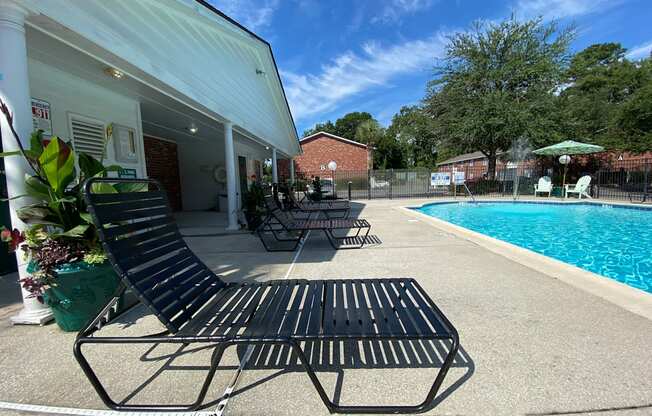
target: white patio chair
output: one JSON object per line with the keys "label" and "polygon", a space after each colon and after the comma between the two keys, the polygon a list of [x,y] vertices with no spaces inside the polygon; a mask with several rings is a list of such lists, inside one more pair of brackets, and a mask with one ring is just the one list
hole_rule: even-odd
{"label": "white patio chair", "polygon": [[553,187],[550,176],[544,176],[539,179],[538,183],[534,185],[534,196],[536,197],[538,193],[547,193],[550,198]]}
{"label": "white patio chair", "polygon": [[384,180],[380,181],[377,181],[373,175],[370,179],[370,184],[372,188],[382,188],[389,187],[389,182]]}
{"label": "white patio chair", "polygon": [[572,185],[572,184],[565,186],[565,198],[568,198],[569,194],[576,194],[580,200],[583,196],[587,198],[592,199],[588,192],[587,192],[589,188],[591,180],[591,176],[585,175],[578,180],[576,184]]}

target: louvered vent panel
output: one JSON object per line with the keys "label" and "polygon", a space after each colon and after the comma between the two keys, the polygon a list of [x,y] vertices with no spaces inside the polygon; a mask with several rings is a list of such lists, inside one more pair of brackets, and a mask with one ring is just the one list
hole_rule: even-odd
{"label": "louvered vent panel", "polygon": [[76,152],[89,154],[98,160],[102,159],[105,146],[105,136],[103,124],[72,118],[71,121],[73,146]]}

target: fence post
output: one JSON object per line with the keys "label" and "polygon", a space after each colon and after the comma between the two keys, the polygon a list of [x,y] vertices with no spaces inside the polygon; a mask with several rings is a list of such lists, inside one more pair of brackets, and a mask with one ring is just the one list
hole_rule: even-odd
{"label": "fence post", "polygon": [[643,195],[644,201],[647,199],[648,184],[648,180],[649,176],[650,168],[652,165],[648,163],[648,164],[644,165],[646,166],[645,170],[644,179],[644,185],[643,189],[644,197]]}
{"label": "fence post", "polygon": [[598,170],[596,174],[597,175],[596,194],[596,198],[599,199],[600,197],[601,182],[602,172],[601,170]]}
{"label": "fence post", "polygon": [[352,199],[352,181],[348,181],[348,200],[351,201]]}
{"label": "fence post", "polygon": [[[393,185],[392,181],[393,175],[393,169],[391,169],[390,172],[389,189],[389,199],[392,199],[393,189]],[[387,170],[385,170],[385,177],[387,180]]]}

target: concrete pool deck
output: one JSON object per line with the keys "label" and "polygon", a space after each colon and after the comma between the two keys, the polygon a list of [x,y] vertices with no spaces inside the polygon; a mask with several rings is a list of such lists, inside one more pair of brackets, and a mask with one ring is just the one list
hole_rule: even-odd
{"label": "concrete pool deck", "polygon": [[[377,243],[359,250],[333,252],[323,235],[312,233],[293,265],[294,253],[266,253],[257,239],[248,234],[226,235],[207,234],[188,238],[189,245],[216,271],[232,281],[260,281],[283,278],[322,278],[413,277],[418,281],[459,330],[462,350],[455,368],[450,371],[438,398],[439,404],[427,414],[462,415],[548,415],[552,414],[641,415],[652,413],[652,363],[649,352],[652,341],[652,321],[603,298],[538,270],[538,264],[525,265],[404,211],[401,207],[419,205],[433,200],[387,200],[356,203],[360,216],[370,220]],[[4,276],[0,304],[0,402],[22,403],[76,408],[105,409],[71,355],[75,334],[61,333],[55,325],[40,327],[9,326],[7,311],[16,306],[3,299],[16,296]],[[146,347],[116,347],[91,353],[91,359],[115,396],[145,402],[166,400],[188,402],[195,396],[211,351],[176,351],[168,346],[160,346],[149,352]],[[262,366],[244,371],[223,414],[312,415],[328,414],[304,372]],[[336,395],[343,404],[415,403],[421,400],[437,369],[399,367],[344,369],[343,377],[334,367],[318,373],[330,393]],[[108,333],[153,333],[162,327],[139,306],[118,322],[102,330]],[[230,349],[212,385],[206,401],[214,410],[237,366],[239,351]]]}

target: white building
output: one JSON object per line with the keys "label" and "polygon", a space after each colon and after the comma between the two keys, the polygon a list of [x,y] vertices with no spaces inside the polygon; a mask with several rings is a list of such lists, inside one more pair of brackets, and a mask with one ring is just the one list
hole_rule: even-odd
{"label": "white building", "polygon": [[[114,133],[107,146],[105,163],[123,165],[125,176],[154,177],[179,186],[171,197],[182,210],[206,210],[215,208],[222,195],[220,207],[228,216],[228,228],[236,229],[241,192],[267,158],[290,158],[300,152],[298,137],[269,44],[202,0],[0,0],[0,94],[14,113],[14,124],[21,138],[26,142],[36,122],[49,133],[71,141],[74,148],[98,155],[106,140],[106,127],[112,124]],[[21,194],[25,167],[18,158],[7,158],[6,164],[9,197]],[[16,322],[40,322],[47,312],[27,298],[26,306]],[[16,148],[4,119],[1,126],[3,150],[8,151]],[[20,229],[22,224],[12,215],[12,224]],[[12,201],[12,213],[20,202]]]}

